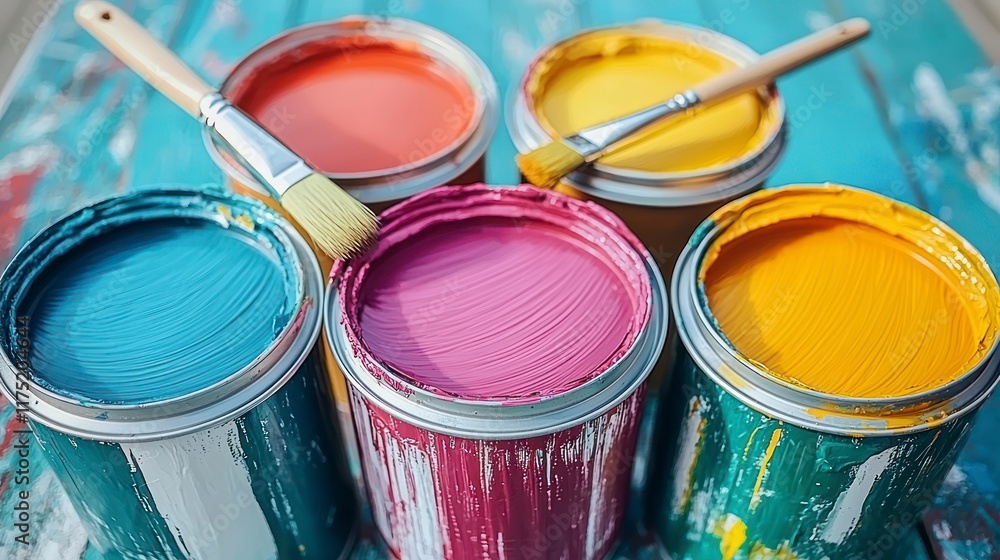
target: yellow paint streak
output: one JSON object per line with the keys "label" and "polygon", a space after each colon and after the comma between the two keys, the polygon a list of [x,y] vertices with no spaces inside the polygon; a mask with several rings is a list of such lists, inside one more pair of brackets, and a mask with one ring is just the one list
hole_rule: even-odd
{"label": "yellow paint streak", "polygon": [[[536,119],[551,136],[567,136],[584,129],[660,103],[702,81],[735,68],[736,62],[701,45],[663,37],[663,25],[645,24],[594,31],[578,35],[555,46],[541,56],[531,70],[525,85]],[[762,149],[778,118],[776,109],[758,92],[752,92],[706,107],[693,116],[666,122],[637,136],[635,141],[600,160],[601,164],[617,168],[662,173],[675,173],[709,169],[740,160]]]}
{"label": "yellow paint streak", "polygon": [[720,550],[723,560],[732,560],[747,540],[747,526],[740,518],[732,514],[728,514],[714,522],[713,534],[720,539]]}
{"label": "yellow paint streak", "polygon": [[700,274],[710,309],[726,337],[742,355],[780,381],[828,394],[859,398],[892,398],[922,393],[942,386],[960,377],[982,360],[996,339],[1000,317],[1000,286],[981,255],[945,224],[918,210],[873,193],[840,186],[797,186],[763,191],[723,207],[711,217],[723,230],[707,252]]}
{"label": "yellow paint streak", "polygon": [[761,490],[764,479],[767,473],[768,467],[780,440],[782,435],[782,429],[775,429],[772,433],[770,441],[761,460],[759,470],[750,502],[750,511],[754,512],[761,500]]}
{"label": "yellow paint streak", "polygon": [[759,543],[755,543],[752,547],[748,559],[751,560],[800,560],[799,557],[790,550],[787,543],[781,544],[777,550],[771,549]]}

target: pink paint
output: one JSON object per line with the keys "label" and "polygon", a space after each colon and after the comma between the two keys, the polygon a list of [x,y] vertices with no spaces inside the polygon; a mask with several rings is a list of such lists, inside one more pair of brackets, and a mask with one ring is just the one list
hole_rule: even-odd
{"label": "pink paint", "polygon": [[343,271],[346,319],[366,353],[400,373],[400,381],[428,390],[467,399],[518,401],[564,393],[596,377],[625,353],[648,321],[650,284],[638,243],[613,215],[596,205],[528,187],[500,190],[480,186],[442,187],[391,209],[382,216],[382,233],[372,252]]}
{"label": "pink paint", "polygon": [[[365,475],[377,526],[399,559],[565,558],[596,560],[607,556],[621,530],[645,388],[638,371],[654,362],[656,351],[624,371],[618,363],[645,342],[654,307],[647,252],[616,216],[599,206],[530,187],[496,189],[477,185],[434,189],[385,211],[379,241],[365,256],[333,267],[342,309],[341,334],[357,362],[346,364]],[[502,432],[507,418],[546,403],[587,402],[573,396],[622,378],[637,380],[630,390],[583,415],[564,418],[525,437],[492,434],[481,439],[449,433],[464,417],[433,431],[405,419],[427,414],[427,407],[406,413],[368,396],[383,391],[415,400],[453,402],[485,416]]]}

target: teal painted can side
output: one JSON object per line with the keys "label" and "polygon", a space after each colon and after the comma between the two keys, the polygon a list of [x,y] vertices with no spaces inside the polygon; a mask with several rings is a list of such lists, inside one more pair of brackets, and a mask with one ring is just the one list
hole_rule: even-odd
{"label": "teal painted can side", "polygon": [[657,430],[657,451],[650,488],[651,503],[659,504],[651,520],[666,551],[676,560],[844,559],[890,559],[925,509],[930,505],[972,426],[972,415],[917,433],[885,437],[830,434],[799,427],[751,409],[713,381],[681,349],[667,400],[661,404]]}
{"label": "teal painted can side", "polygon": [[[151,479],[166,474],[145,472],[133,446],[67,436],[33,421],[32,428],[43,452],[58,477],[91,537],[92,544],[109,560],[151,558],[170,560],[201,558],[193,542],[183,546],[175,524],[179,520],[157,499],[163,495],[150,489],[167,482],[191,493],[189,507],[207,506],[197,516],[201,543],[223,543],[235,539],[245,539],[244,527],[264,521],[276,555],[250,556],[254,558],[298,559],[334,559],[348,556],[356,538],[358,510],[338,445],[329,425],[330,412],[325,405],[321,356],[314,352],[294,377],[278,393],[239,418],[201,432],[142,446],[150,459],[166,459],[179,466],[197,469],[198,463],[207,464],[205,448],[223,442],[232,460],[212,475],[199,469],[189,476],[202,476],[201,481],[186,480],[179,468],[176,479]],[[213,485],[228,485],[244,492],[215,492],[210,495],[227,498],[216,502],[192,495],[197,490],[210,492]],[[224,478],[235,473],[246,478],[246,484],[233,485]],[[186,448],[191,454],[166,456]],[[197,443],[193,448],[180,442]]]}
{"label": "teal painted can side", "polygon": [[823,560],[893,559],[925,509],[932,505],[970,431],[977,411],[1000,382],[1000,357],[996,342],[980,362],[951,383],[919,394],[890,398],[868,399],[825,394],[780,381],[744,357],[731,345],[712,315],[698,274],[705,254],[725,226],[706,219],[679,257],[671,284],[671,304],[679,338],[671,383],[659,406],[647,504],[653,504],[646,513],[664,551],[674,560]]}
{"label": "teal painted can side", "polygon": [[[68,494],[97,551],[109,559],[207,560],[346,559],[352,552],[361,521],[356,491],[351,482],[336,422],[322,348],[319,343],[324,277],[308,244],[291,225],[261,203],[211,190],[164,187],[105,200],[66,217],[27,244],[5,272],[0,288],[3,311],[0,327],[0,388],[28,421],[42,450]],[[36,283],[51,276],[43,272],[94,238],[125,227],[149,231],[148,222],[169,233],[183,227],[219,228],[245,246],[251,247],[283,271],[282,281],[267,288],[287,291],[289,300],[265,325],[275,336],[254,359],[212,369],[213,360],[202,361],[211,376],[205,383],[173,386],[173,392],[161,397],[152,372],[138,367],[126,380],[106,390],[102,384],[78,396],[57,383],[41,384],[47,370],[36,371],[35,366],[52,363],[32,354],[47,332],[31,330],[31,314],[19,311]],[[255,344],[256,337],[218,337],[218,345]],[[100,399],[108,390],[122,395],[127,387],[131,401]],[[122,358],[110,347],[100,365],[120,363]],[[169,301],[143,291],[144,299],[162,307]],[[165,336],[174,336],[187,327],[170,324]],[[226,264],[238,267],[250,259],[241,257]],[[196,312],[217,312],[215,308],[191,306]],[[151,365],[173,367],[174,361],[157,361]],[[101,297],[100,303],[115,302],[113,294]],[[184,373],[168,369],[168,380]],[[230,284],[211,284],[227,291]],[[114,253],[135,258],[135,252]]]}

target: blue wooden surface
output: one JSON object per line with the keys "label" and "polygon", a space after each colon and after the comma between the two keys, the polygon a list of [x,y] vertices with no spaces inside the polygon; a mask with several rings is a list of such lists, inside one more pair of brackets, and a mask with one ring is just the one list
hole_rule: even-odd
{"label": "blue wooden surface", "polygon": [[[917,205],[943,218],[979,247],[997,270],[1000,266],[1000,79],[950,8],[941,0],[641,0],[213,0],[118,0],[121,5],[168,42],[208,80],[218,84],[230,66],[266,38],[290,26],[357,13],[407,17],[436,26],[464,41],[489,63],[506,97],[536,48],[585,27],[653,18],[701,24],[729,34],[760,50],[769,49],[836,19],[863,15],[874,23],[874,35],[859,49],[837,55],[780,81],[791,121],[791,148],[769,184],[834,181],[865,187]],[[197,124],[117,63],[72,23],[72,1],[59,5],[50,21],[37,32],[0,101],[0,262],[5,262],[28,237],[67,211],[136,184],[220,182],[221,176],[202,148]],[[986,403],[970,443],[922,527],[923,537],[914,531],[889,537],[904,540],[907,558],[996,559],[1000,457],[993,431],[1000,422],[1000,398]],[[17,424],[10,406],[0,409],[0,555],[4,558],[96,558],[57,483],[39,456],[32,451],[31,548],[13,544],[13,434]],[[514,149],[502,125],[489,152],[487,177],[494,183],[515,182]]]}

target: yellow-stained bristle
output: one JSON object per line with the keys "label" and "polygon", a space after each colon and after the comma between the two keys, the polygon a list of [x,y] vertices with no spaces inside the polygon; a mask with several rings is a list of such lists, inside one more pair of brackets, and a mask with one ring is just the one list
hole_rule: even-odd
{"label": "yellow-stained bristle", "polygon": [[560,141],[556,141],[517,157],[517,164],[529,182],[541,188],[552,188],[564,177],[586,163],[585,158],[571,147]]}
{"label": "yellow-stained bristle", "polygon": [[373,212],[325,176],[314,173],[287,190],[280,200],[283,207],[297,220],[324,252],[336,259],[353,256],[367,247],[373,242],[378,232],[378,220]]}

